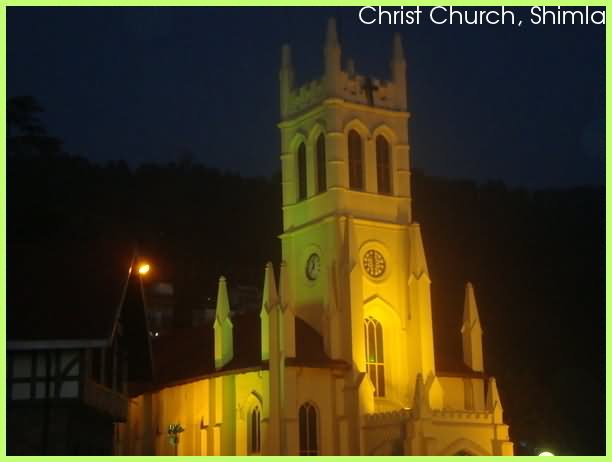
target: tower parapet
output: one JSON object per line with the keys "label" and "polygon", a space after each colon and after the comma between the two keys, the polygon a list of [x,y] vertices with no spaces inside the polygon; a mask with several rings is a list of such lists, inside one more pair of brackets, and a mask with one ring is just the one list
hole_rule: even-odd
{"label": "tower parapet", "polygon": [[283,120],[294,117],[317,106],[326,100],[335,98],[361,105],[396,111],[407,111],[405,74],[406,66],[399,34],[394,36],[392,58],[390,63],[391,81],[356,73],[353,60],[349,59],[345,68],[341,67],[341,47],[337,37],[335,22],[333,18],[328,21],[327,35],[324,48],[325,66],[324,74],[321,78],[309,81],[299,87],[294,87],[293,70],[288,45],[283,46],[283,56],[280,76],[281,86],[281,116]]}

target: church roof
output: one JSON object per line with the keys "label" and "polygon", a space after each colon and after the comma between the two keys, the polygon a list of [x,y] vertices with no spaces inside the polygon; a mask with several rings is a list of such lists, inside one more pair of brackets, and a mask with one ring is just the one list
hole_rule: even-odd
{"label": "church roof", "polygon": [[[261,328],[259,312],[250,311],[236,314],[232,315],[234,347],[234,358],[221,369],[216,371],[214,361],[214,332],[211,324],[191,328],[175,329],[153,340],[153,349],[156,378],[154,388],[158,388],[231,373],[267,369],[269,364],[261,359]],[[346,363],[330,359],[324,351],[322,336],[300,318],[296,318],[295,330],[296,340],[296,358],[287,358],[286,365],[291,366],[314,367],[349,367]]]}
{"label": "church roof", "polygon": [[486,373],[473,371],[464,363],[462,359],[458,358],[456,354],[441,354],[436,350],[435,360],[436,368],[436,375],[443,377],[455,377],[478,378],[485,378],[487,377]]}

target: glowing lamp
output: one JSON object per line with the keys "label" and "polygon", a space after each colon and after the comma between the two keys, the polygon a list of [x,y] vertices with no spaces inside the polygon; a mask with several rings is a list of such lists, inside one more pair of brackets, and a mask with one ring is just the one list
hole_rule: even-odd
{"label": "glowing lamp", "polygon": [[538,456],[554,456],[554,454],[548,451],[544,451],[540,453],[539,452]]}
{"label": "glowing lamp", "polygon": [[146,275],[150,270],[151,269],[149,264],[147,263],[141,263],[138,268],[138,273],[141,275]]}

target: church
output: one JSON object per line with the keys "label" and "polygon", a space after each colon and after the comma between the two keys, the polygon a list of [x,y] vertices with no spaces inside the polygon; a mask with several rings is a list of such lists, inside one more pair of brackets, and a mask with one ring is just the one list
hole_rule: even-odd
{"label": "church", "polygon": [[280,120],[283,232],[280,237],[283,258],[279,265],[267,264],[264,271],[260,312],[232,313],[226,278],[219,277],[214,325],[203,327],[197,339],[175,338],[171,342],[192,342],[181,355],[164,346],[162,337],[154,342],[153,367],[158,377],[153,383],[132,384],[127,421],[117,425],[116,454],[155,455],[513,455],[513,448],[495,380],[484,371],[482,334],[474,288],[466,283],[462,325],[456,328],[462,339],[462,363],[443,368],[434,348],[429,273],[419,224],[413,221],[405,59],[399,34],[392,40],[389,81],[357,74],[352,60],[344,64],[334,19],[328,21],[324,48],[324,75],[297,88],[289,44],[282,47],[280,73]]}

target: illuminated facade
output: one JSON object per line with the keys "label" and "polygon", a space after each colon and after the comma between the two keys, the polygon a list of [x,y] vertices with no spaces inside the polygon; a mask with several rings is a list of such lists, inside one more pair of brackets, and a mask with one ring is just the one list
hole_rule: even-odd
{"label": "illuminated facade", "polygon": [[[220,278],[214,327],[214,365],[211,370],[179,382],[163,384],[132,398],[128,423],[120,430],[119,452],[134,454],[232,455],[262,454],[313,455],[511,455],[513,450],[494,378],[486,378],[483,368],[482,333],[472,286],[467,284],[461,333],[463,341],[463,370],[451,373],[436,370],[430,300],[430,280],[419,225],[412,221],[406,79],[406,65],[399,36],[394,37],[390,82],[357,75],[351,62],[341,68],[341,52],[334,21],[330,19],[324,49],[325,69],[323,77],[296,89],[289,45],[283,47],[280,73],[282,190],[284,231],[281,237],[283,260],[277,282],[271,263],[266,266],[261,313],[250,325],[258,334],[245,340],[245,330],[231,314],[225,278]],[[256,360],[242,363],[237,345],[248,341]],[[175,446],[168,437],[167,428],[175,423],[184,427]]]}

